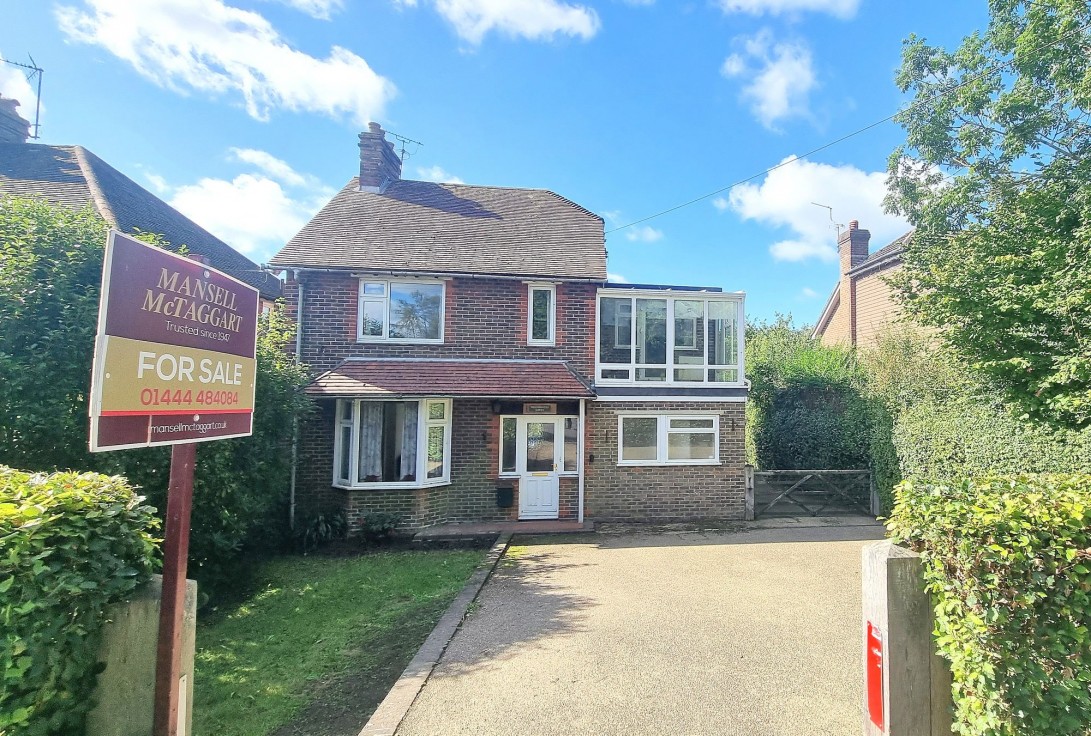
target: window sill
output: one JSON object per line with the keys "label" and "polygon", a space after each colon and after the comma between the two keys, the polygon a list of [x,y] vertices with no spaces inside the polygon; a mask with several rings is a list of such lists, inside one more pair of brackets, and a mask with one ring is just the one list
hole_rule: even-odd
{"label": "window sill", "polygon": [[357,344],[406,344],[410,345],[429,344],[443,345],[445,340],[441,339],[422,339],[390,338],[368,337],[357,337]]}
{"label": "window sill", "polygon": [[618,461],[617,467],[665,467],[708,466],[719,466],[723,464],[718,460],[694,460],[690,461]]}
{"label": "window sill", "polygon": [[451,483],[450,479],[440,479],[422,483],[406,482],[368,483],[364,484],[352,485],[335,482],[331,485],[335,488],[354,491],[369,490],[415,490],[450,485]]}
{"label": "window sill", "polygon": [[527,345],[531,347],[556,347],[556,340],[544,340],[540,341],[532,340],[528,340]]}

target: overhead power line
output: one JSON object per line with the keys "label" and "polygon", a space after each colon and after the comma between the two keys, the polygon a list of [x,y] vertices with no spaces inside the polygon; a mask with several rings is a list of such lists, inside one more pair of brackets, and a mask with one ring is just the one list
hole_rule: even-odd
{"label": "overhead power line", "polygon": [[[998,64],[937,93],[926,99],[916,101],[905,108],[801,154],[727,185],[679,204],[606,231],[605,234],[610,234],[660,217],[700,202],[766,175],[780,168],[810,157],[818,153],[893,120],[897,116],[921,106],[935,102],[965,86],[973,83],[1014,63],[1015,57],[1009,60]],[[1091,28],[1090,22],[1035,48],[1034,52]]]}

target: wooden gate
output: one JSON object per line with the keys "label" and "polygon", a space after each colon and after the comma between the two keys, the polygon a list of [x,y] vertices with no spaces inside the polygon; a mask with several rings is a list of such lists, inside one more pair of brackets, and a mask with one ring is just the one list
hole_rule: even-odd
{"label": "wooden gate", "polygon": [[754,518],[794,516],[878,515],[878,505],[869,470],[775,470],[771,471],[752,471],[748,473],[748,504],[753,510]]}

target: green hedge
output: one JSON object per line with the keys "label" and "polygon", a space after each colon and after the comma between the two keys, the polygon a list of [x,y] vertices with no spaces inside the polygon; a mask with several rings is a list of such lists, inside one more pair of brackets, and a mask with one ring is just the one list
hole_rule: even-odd
{"label": "green hedge", "polygon": [[956,733],[977,736],[1073,736],[1091,733],[1091,510],[1091,475],[1045,475],[955,480],[946,486],[905,482],[897,488],[898,499],[889,523],[895,538],[923,553],[926,584],[935,603],[937,647],[952,666]]}
{"label": "green hedge", "polygon": [[100,630],[107,605],[123,599],[151,575],[156,546],[151,533],[158,525],[153,509],[145,505],[123,478],[87,473],[31,474],[0,466],[0,615],[0,666],[3,672],[0,690],[0,733],[15,736],[56,736],[82,733],[84,719],[93,705],[91,697],[98,671],[97,656]]}

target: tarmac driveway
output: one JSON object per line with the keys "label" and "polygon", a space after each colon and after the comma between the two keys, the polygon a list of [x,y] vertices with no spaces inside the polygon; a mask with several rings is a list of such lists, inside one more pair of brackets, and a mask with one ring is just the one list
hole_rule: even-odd
{"label": "tarmac driveway", "polygon": [[843,735],[859,733],[862,672],[860,649],[860,548],[869,540],[883,538],[878,525],[768,529],[740,532],[592,534],[569,538],[516,538],[398,729],[399,736],[637,734]]}

